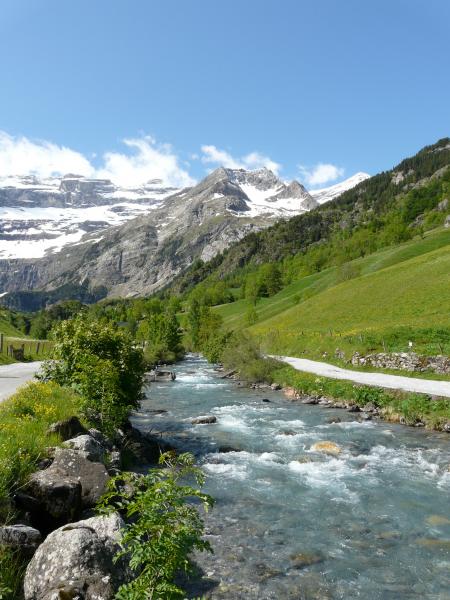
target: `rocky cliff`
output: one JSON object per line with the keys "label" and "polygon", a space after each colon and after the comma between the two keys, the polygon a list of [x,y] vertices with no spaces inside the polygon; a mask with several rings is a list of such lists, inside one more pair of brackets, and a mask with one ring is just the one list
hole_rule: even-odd
{"label": "rocky cliff", "polygon": [[[73,175],[43,183],[24,177],[14,186],[0,188],[0,205],[3,215],[0,243],[5,258],[0,261],[0,292],[5,303],[16,308],[34,309],[64,297],[74,297],[88,302],[106,295],[123,297],[149,294],[165,286],[196,259],[209,260],[251,231],[266,227],[277,221],[315,208],[318,204],[311,194],[297,181],[285,183],[268,169],[252,170],[218,168],[196,186],[179,191],[166,189],[158,182],[151,182],[142,190],[122,190],[103,180],[87,180]],[[104,219],[92,219],[100,211]],[[14,259],[14,243],[19,248]]]}

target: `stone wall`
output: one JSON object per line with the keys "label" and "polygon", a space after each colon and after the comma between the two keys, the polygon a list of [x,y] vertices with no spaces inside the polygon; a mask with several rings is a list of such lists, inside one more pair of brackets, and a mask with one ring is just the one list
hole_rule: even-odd
{"label": "stone wall", "polygon": [[378,368],[419,372],[431,371],[437,374],[450,374],[450,357],[441,355],[429,357],[419,355],[413,352],[407,353],[383,353],[371,354],[364,356],[356,352],[352,358],[351,363],[356,366],[368,366]]}

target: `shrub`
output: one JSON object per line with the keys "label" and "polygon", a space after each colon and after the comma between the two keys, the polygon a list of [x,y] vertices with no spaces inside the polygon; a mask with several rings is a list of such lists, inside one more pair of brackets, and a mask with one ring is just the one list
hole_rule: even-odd
{"label": "shrub", "polygon": [[145,368],[143,354],[141,350],[134,347],[130,335],[126,332],[109,323],[87,322],[81,315],[74,319],[62,322],[56,329],[54,333],[55,342],[53,350],[53,360],[43,364],[42,377],[66,386],[72,386],[84,396],[82,408],[87,418],[107,432],[121,424],[131,408],[137,408],[141,397],[142,379]]}
{"label": "shrub", "polygon": [[[201,503],[206,511],[213,505],[213,498],[199,491],[205,480],[202,471],[194,466],[194,457],[188,453],[176,457],[172,452],[161,455],[160,463],[164,468],[155,469],[137,480],[135,474],[127,473],[113,478],[109,483],[109,489],[101,502],[99,510],[106,513],[116,510],[122,511],[129,520],[123,532],[122,549],[115,559],[127,559],[134,574],[133,582],[121,586],[116,596],[117,600],[132,600],[181,599],[185,597],[184,593],[173,581],[180,572],[191,573],[193,568],[189,555],[193,550],[212,551],[209,542],[202,540],[204,526],[196,506],[192,504],[193,499]],[[197,487],[179,483],[193,477]]]}
{"label": "shrub", "polygon": [[259,346],[254,338],[247,333],[241,333],[230,334],[229,342],[222,351],[222,361],[226,369],[231,370],[236,370],[239,374],[240,378],[248,382],[260,382],[273,383],[273,372],[280,366],[278,362],[273,359],[267,359],[262,356]]}

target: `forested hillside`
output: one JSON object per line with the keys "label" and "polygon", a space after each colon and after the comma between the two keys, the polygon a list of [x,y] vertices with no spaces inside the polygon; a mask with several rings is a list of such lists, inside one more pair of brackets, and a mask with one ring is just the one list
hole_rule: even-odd
{"label": "forested hillside", "polygon": [[227,282],[227,287],[239,287],[245,283],[247,273],[254,272],[264,263],[276,263],[285,283],[300,274],[310,274],[332,265],[338,265],[388,246],[400,243],[444,223],[446,216],[450,211],[448,200],[450,193],[450,138],[445,138],[432,145],[426,147],[413,157],[404,160],[394,169],[379,174],[363,182],[334,200],[307,213],[279,223],[263,231],[250,234],[226,251],[207,263],[196,261],[189,270],[170,287],[171,292],[184,293],[204,281],[206,286],[223,281]]}

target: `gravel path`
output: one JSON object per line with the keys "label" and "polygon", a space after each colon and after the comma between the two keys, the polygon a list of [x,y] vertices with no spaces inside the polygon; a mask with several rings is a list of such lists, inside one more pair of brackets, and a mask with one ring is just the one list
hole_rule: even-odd
{"label": "gravel path", "polygon": [[358,383],[388,388],[439,396],[450,397],[450,381],[431,380],[380,373],[355,371],[338,367],[327,363],[285,356],[278,356],[272,355],[272,357],[288,364],[297,370],[337,379],[348,380]]}
{"label": "gravel path", "polygon": [[14,393],[17,388],[29,381],[33,379],[35,374],[39,369],[42,363],[39,361],[26,363],[15,363],[7,365],[0,365],[0,402]]}

